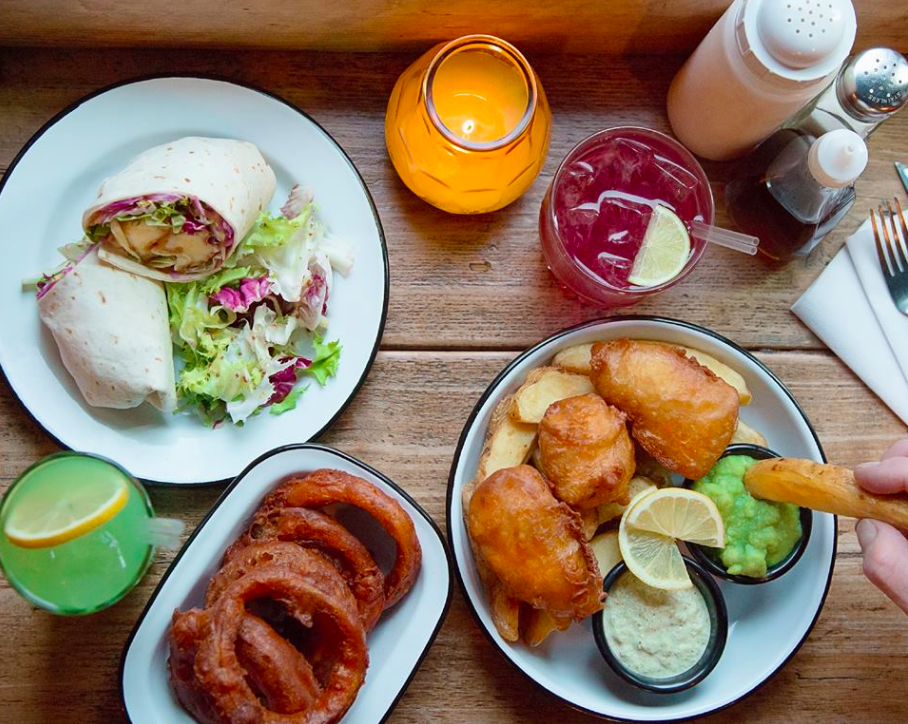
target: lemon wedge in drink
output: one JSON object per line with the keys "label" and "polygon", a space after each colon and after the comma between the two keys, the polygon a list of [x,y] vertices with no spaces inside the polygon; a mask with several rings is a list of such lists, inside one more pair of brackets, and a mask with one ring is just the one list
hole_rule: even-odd
{"label": "lemon wedge in drink", "polygon": [[619,549],[630,571],[647,585],[666,590],[689,588],[692,584],[676,541],[683,540],[713,547],[724,547],[725,539],[724,523],[714,502],[705,495],[681,488],[666,488],[643,491],[631,501],[621,521],[619,529]]}
{"label": "lemon wedge in drink", "polygon": [[99,527],[115,516],[127,503],[129,495],[128,484],[125,480],[101,476],[68,488],[61,494],[60,489],[39,485],[27,486],[15,494],[3,531],[10,542],[23,548],[41,548],[59,545],[81,536]]}
{"label": "lemon wedge in drink", "polygon": [[676,214],[665,206],[659,205],[654,208],[647,226],[641,247],[635,259],[628,281],[635,286],[650,287],[660,285],[676,277],[683,269],[690,255],[691,245],[689,234],[684,224]]}

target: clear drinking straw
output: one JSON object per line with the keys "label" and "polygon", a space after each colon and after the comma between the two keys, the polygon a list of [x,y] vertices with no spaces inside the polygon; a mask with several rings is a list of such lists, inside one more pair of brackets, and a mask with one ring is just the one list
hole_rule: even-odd
{"label": "clear drinking straw", "polygon": [[185,528],[185,524],[181,520],[170,518],[155,517],[148,519],[144,533],[149,544],[153,546],[170,550],[175,550],[179,549],[181,536]]}
{"label": "clear drinking straw", "polygon": [[690,223],[692,237],[750,255],[756,255],[759,242],[757,237],[706,224],[695,220]]}

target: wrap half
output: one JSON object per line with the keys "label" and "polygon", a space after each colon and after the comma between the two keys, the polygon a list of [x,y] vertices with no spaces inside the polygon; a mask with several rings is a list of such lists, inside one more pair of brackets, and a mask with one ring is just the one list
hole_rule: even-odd
{"label": "wrap half", "polygon": [[38,304],[40,319],[52,332],[64,365],[74,379],[85,400],[92,406],[121,409],[137,407],[146,400],[159,409],[170,411],[176,407],[173,357],[166,299],[163,284],[101,263],[95,246],[78,261],[67,266],[39,288]]}
{"label": "wrap half", "polygon": [[271,201],[276,185],[275,174],[255,145],[241,140],[188,137],[147,150],[135,158],[120,172],[106,179],[99,188],[96,202],[83,213],[83,228],[90,239],[101,244],[100,257],[103,261],[136,274],[163,281],[190,281],[203,278],[219,270],[251,228],[259,214]]}

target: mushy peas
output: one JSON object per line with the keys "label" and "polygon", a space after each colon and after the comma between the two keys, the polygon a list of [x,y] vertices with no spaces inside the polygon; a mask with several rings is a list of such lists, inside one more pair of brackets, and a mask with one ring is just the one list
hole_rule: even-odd
{"label": "mushy peas", "polygon": [[699,661],[707,647],[711,632],[710,616],[702,594],[697,587],[675,590],[663,590],[648,586],[628,571],[610,588],[604,609],[602,624],[609,647],[617,659],[627,668],[639,675],[653,679],[665,679],[684,673]]}
{"label": "mushy peas", "polygon": [[717,553],[729,574],[761,578],[766,576],[768,568],[784,560],[802,537],[799,508],[791,504],[759,500],[751,496],[745,488],[743,480],[746,470],[757,461],[747,455],[732,455],[719,460],[707,475],[693,484],[693,490],[706,494],[716,503],[725,524],[727,546]]}

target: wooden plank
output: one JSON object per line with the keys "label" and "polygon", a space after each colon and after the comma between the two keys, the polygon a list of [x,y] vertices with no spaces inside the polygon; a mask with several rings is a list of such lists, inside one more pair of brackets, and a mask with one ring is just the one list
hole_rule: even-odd
{"label": "wooden plank", "polygon": [[[0,49],[0,108],[0,169],[5,169],[21,146],[49,117],[95,88],[142,74],[180,71],[224,75],[274,91],[310,112],[349,151],[376,199],[390,248],[392,292],[384,345],[401,349],[439,348],[519,349],[574,323],[602,316],[599,310],[581,306],[561,293],[546,269],[538,246],[538,206],[558,163],[572,145],[596,130],[619,124],[637,124],[668,130],[662,104],[670,77],[682,59],[533,56],[554,110],[552,150],[541,176],[524,197],[500,212],[468,218],[446,214],[425,204],[401,184],[387,158],[383,138],[383,113],[393,82],[414,56],[410,54],[350,55],[340,61],[326,54],[245,52],[239,65],[236,53],[168,51],[26,51]],[[819,349],[823,345],[788,312],[790,305],[811,282],[865,216],[867,202],[900,192],[892,161],[908,159],[903,140],[908,129],[907,112],[885,124],[870,141],[871,162],[859,185],[860,199],[846,219],[811,257],[776,270],[760,261],[718,248],[709,250],[691,277],[674,289],[635,308],[632,312],[665,315],[707,325],[748,347]],[[715,198],[720,199],[732,166],[709,164]],[[719,223],[728,223],[720,206]]]}
{"label": "wooden plank", "polygon": [[[714,718],[715,722],[768,722],[849,721],[865,724],[906,719],[908,706],[893,686],[908,663],[908,627],[902,614],[863,579],[851,521],[841,521],[840,553],[829,601],[814,634],[781,674],[744,704]],[[399,482],[442,524],[449,464],[464,422],[481,392],[515,353],[397,352],[381,352],[363,390],[323,440],[367,461]],[[5,633],[4,657],[0,658],[0,707],[4,720],[24,724],[42,724],[51,721],[109,724],[120,721],[116,677],[120,650],[144,604],[172,556],[166,554],[128,598],[107,612],[81,619],[58,618],[33,610],[0,579],[0,627]],[[590,720],[546,696],[503,661],[479,631],[457,589],[450,615],[434,647],[389,721],[395,724],[481,722],[586,722]],[[787,383],[812,419],[831,459],[850,466],[877,456],[906,429],[837,359],[825,353],[765,352],[759,355]],[[5,382],[0,384],[0,491],[23,468],[54,448],[11,395]],[[220,488],[185,489],[157,488],[150,491],[159,514],[180,517],[193,527],[218,496]]]}
{"label": "wooden plank", "polygon": [[[643,0],[592,3],[585,0],[564,0],[560,3],[501,0],[491,4],[482,0],[449,0],[445,3],[421,2],[391,3],[380,0],[348,0],[338,5],[311,0],[275,0],[263,7],[250,3],[217,3],[211,0],[183,3],[172,1],[154,4],[124,3],[113,0],[1,0],[0,44],[31,45],[49,43],[66,46],[158,46],[304,48],[343,50],[377,50],[417,48],[469,33],[494,33],[535,49],[612,54],[690,51],[729,4],[727,0],[676,0],[670,3],[654,3]],[[899,22],[905,17],[898,3],[881,0],[863,0],[857,5],[859,46],[905,43]]]}

